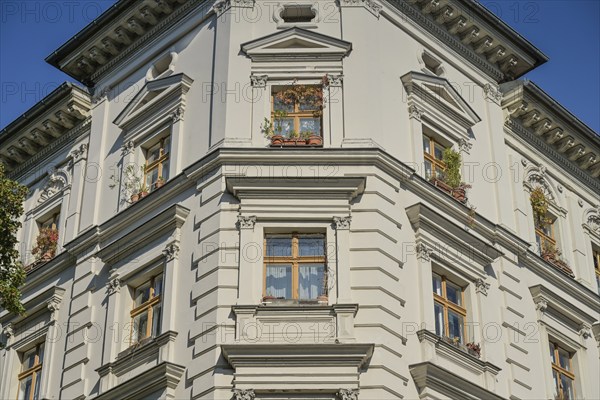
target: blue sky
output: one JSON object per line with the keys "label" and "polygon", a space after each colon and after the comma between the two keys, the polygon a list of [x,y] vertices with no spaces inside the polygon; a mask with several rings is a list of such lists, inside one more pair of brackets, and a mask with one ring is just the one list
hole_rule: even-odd
{"label": "blue sky", "polygon": [[[483,4],[551,58],[549,62],[524,76],[536,83],[595,131],[600,132],[600,22],[600,0],[540,0],[536,1],[514,0],[481,0]],[[55,1],[49,0],[0,0],[0,128],[5,126],[66,80],[71,79],[46,63],[43,59],[113,4],[114,0]]]}

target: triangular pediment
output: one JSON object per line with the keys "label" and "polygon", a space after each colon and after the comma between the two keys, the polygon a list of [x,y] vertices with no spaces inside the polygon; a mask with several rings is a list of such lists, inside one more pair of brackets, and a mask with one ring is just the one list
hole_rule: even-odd
{"label": "triangular pediment", "polygon": [[339,60],[348,55],[352,48],[352,44],[348,42],[329,36],[303,29],[295,27],[248,42],[241,46],[242,51],[254,61],[275,61],[296,60],[300,59],[305,60],[316,59],[325,61],[334,60]]}
{"label": "triangular pediment", "polygon": [[167,105],[178,105],[185,102],[184,97],[192,84],[193,80],[186,75],[182,73],[151,81],[146,83],[117,117],[113,122],[119,127],[124,128],[130,125],[136,120],[150,112],[155,112],[163,108]]}
{"label": "triangular pediment", "polygon": [[423,106],[429,105],[439,110],[443,110],[465,128],[469,128],[482,120],[469,105],[463,97],[450,83],[447,79],[432,75],[413,71],[401,77],[405,89],[408,96],[419,102]]}

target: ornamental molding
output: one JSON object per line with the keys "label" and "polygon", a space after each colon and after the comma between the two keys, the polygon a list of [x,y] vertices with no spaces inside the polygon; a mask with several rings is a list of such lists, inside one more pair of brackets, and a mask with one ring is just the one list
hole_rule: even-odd
{"label": "ornamental molding", "polygon": [[584,340],[592,337],[592,325],[588,323],[582,323],[580,326],[579,333],[578,331],[579,334]]}
{"label": "ornamental molding", "polygon": [[350,228],[352,218],[351,216],[347,216],[345,217],[333,217],[333,220],[335,227],[336,230],[349,230]]}
{"label": "ornamental molding", "polygon": [[250,77],[251,82],[251,86],[257,88],[266,88],[268,79],[268,75],[260,75],[252,74]]}
{"label": "ornamental molding", "polygon": [[238,215],[238,227],[240,230],[243,229],[249,229],[253,230],[256,222],[257,218],[256,216],[248,216]]}
{"label": "ornamental molding", "polygon": [[109,296],[116,293],[119,293],[121,288],[121,280],[118,273],[117,274],[115,270],[110,271],[112,272],[107,283],[107,292]]}
{"label": "ornamental molding", "polygon": [[363,7],[376,17],[379,18],[381,10],[382,10],[383,6],[379,3],[373,0],[340,0],[340,7]]}
{"label": "ornamental molding", "polygon": [[181,106],[177,106],[174,111],[172,111],[169,115],[169,117],[173,123],[175,123],[183,120],[185,109]]}
{"label": "ornamental molding", "polygon": [[408,110],[409,112],[409,118],[411,119],[415,119],[420,122],[422,118],[422,117],[425,113],[425,111],[414,104],[413,104],[411,105],[410,105]]}
{"label": "ornamental molding", "polygon": [[38,199],[38,203],[43,203],[52,198],[59,193],[60,193],[69,187],[70,183],[70,174],[64,169],[53,169],[50,173],[42,190]]}
{"label": "ornamental molding", "polygon": [[50,312],[50,320],[55,322],[58,318],[58,312],[60,309],[62,298],[62,296],[57,295],[59,294],[55,294],[46,302],[47,308]]}
{"label": "ornamental molding", "polygon": [[14,335],[14,331],[12,323],[8,323],[4,326],[3,327],[2,332],[6,338],[9,338],[13,336]]}
{"label": "ornamental molding", "polygon": [[213,5],[212,10],[219,16],[223,14],[226,11],[231,8],[254,8],[255,0],[219,0]]}
{"label": "ornamental molding", "polygon": [[501,105],[503,94],[501,91],[499,86],[494,84],[488,84],[485,84],[483,88],[484,92],[484,97],[486,101],[490,101],[498,105]]}
{"label": "ornamental molding", "polygon": [[75,149],[70,153],[72,158],[73,163],[77,163],[81,160],[86,159],[88,151],[88,144],[84,143]]}
{"label": "ornamental molding", "polygon": [[121,155],[124,157],[134,152],[135,148],[135,144],[132,139],[128,141],[124,142],[122,146],[121,147]]}
{"label": "ornamental molding", "polygon": [[344,74],[327,74],[326,76],[328,84],[328,87],[342,87]]}
{"label": "ornamental molding", "polygon": [[341,400],[358,400],[359,390],[360,389],[340,389],[336,394],[338,399]]}
{"label": "ornamental molding", "polygon": [[480,293],[485,296],[489,295],[488,294],[488,291],[490,287],[490,284],[486,282],[482,279],[478,278],[475,283],[476,293]]}
{"label": "ornamental molding", "polygon": [[431,261],[431,255],[433,254],[433,250],[427,245],[423,243],[419,243],[417,246],[416,251],[417,257],[420,261],[424,262],[428,262]]}
{"label": "ornamental molding", "polygon": [[254,400],[256,395],[253,389],[235,389],[233,395],[233,400]]}
{"label": "ornamental molding", "polygon": [[466,154],[470,154],[470,150],[472,149],[473,145],[472,141],[468,139],[463,138],[459,138],[458,143],[459,151],[464,153]]}
{"label": "ornamental molding", "polygon": [[175,259],[178,259],[180,248],[179,243],[177,242],[174,242],[167,244],[163,251],[162,252],[165,257],[167,262],[171,261]]}
{"label": "ornamental molding", "polygon": [[586,232],[591,235],[595,236],[600,239],[600,206],[596,206],[586,210],[583,214],[583,227]]}
{"label": "ornamental molding", "polygon": [[551,313],[556,316],[546,321],[547,325],[557,318],[562,318],[566,321],[572,321],[570,325],[572,330],[583,336],[588,335],[591,325],[595,322],[596,317],[587,312],[600,308],[600,301],[596,295],[593,304],[590,308],[586,303],[584,307],[569,302],[554,289],[550,289],[542,284],[529,287],[529,289],[540,321],[544,321],[544,315]]}

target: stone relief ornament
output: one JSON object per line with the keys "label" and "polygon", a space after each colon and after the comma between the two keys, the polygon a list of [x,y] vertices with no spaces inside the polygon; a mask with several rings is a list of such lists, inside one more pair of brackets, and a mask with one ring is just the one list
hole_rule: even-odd
{"label": "stone relief ornament", "polygon": [[254,229],[257,217],[255,216],[245,216],[239,215],[238,218],[238,223],[239,229]]}
{"label": "stone relief ornament", "polygon": [[346,230],[350,229],[350,224],[352,219],[351,215],[346,217],[334,217],[333,219],[335,226],[337,230]]}
{"label": "stone relief ornament", "polygon": [[233,400],[254,400],[255,398],[255,394],[253,389],[249,389],[243,390],[237,389],[235,390],[234,391]]}
{"label": "stone relief ornament", "polygon": [[66,188],[69,184],[69,174],[63,170],[59,170],[53,169],[46,181],[45,185],[41,192],[38,202],[42,203],[49,199]]}
{"label": "stone relief ornament", "polygon": [[358,400],[359,389],[340,389],[337,394],[338,399],[341,400]]}

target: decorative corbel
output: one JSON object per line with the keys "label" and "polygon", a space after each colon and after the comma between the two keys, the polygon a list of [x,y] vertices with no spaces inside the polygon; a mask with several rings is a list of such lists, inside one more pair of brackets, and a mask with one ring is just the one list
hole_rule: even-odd
{"label": "decorative corbel", "polygon": [[476,291],[476,293],[480,293],[484,295],[485,296],[487,296],[489,288],[490,288],[490,284],[486,282],[481,278],[478,278],[475,283]]}
{"label": "decorative corbel", "polygon": [[120,291],[121,285],[121,278],[120,280],[119,275],[116,271],[112,270],[111,269],[109,279],[107,285],[107,291],[109,296]]}
{"label": "decorative corbel", "polygon": [[335,229],[338,230],[349,230],[352,218],[351,216],[347,216],[345,217],[333,217],[333,221],[335,225]]}
{"label": "decorative corbel", "polygon": [[422,117],[424,113],[424,110],[413,104],[411,105],[410,105],[408,110],[409,112],[409,118],[413,120],[413,118],[420,122]]}
{"label": "decorative corbel", "polygon": [[416,252],[417,258],[418,259],[423,262],[427,262],[431,261],[431,255],[433,254],[433,250],[430,249],[427,245],[423,243],[419,243],[416,248]]}
{"label": "decorative corbel", "polygon": [[339,400],[358,400],[359,390],[357,389],[341,389],[337,392],[337,396]]}
{"label": "decorative corbel", "polygon": [[167,262],[178,258],[180,247],[178,242],[172,242],[168,244],[167,244],[165,248],[162,252],[165,257]]}
{"label": "decorative corbel", "polygon": [[250,75],[251,85],[251,86],[257,88],[266,88],[268,79],[268,75],[257,75],[254,74]]}
{"label": "decorative corbel", "polygon": [[121,147],[121,153],[123,157],[124,157],[133,152],[135,148],[134,142],[132,140],[125,142]]}
{"label": "decorative corbel", "polygon": [[238,215],[238,221],[237,226],[238,224],[238,229],[252,229],[253,231],[257,218],[256,216],[248,216]]}
{"label": "decorative corbel", "polygon": [[255,393],[253,389],[243,389],[245,390],[239,389],[235,389],[234,392],[233,396],[233,400],[254,400],[255,398]]}

